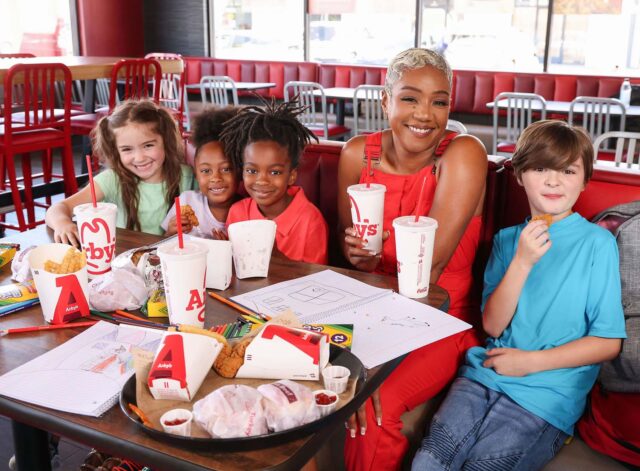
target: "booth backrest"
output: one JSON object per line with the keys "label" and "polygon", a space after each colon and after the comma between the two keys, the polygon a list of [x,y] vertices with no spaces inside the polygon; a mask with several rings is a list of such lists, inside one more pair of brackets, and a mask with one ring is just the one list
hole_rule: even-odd
{"label": "booth backrest", "polygon": [[336,64],[319,64],[318,69],[318,82],[326,88],[333,87],[341,87],[354,88],[360,85],[384,85],[386,74],[386,67]]}

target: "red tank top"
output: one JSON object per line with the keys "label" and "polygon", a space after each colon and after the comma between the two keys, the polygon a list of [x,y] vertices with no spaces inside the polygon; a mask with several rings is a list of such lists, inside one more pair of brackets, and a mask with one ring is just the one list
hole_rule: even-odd
{"label": "red tank top", "polygon": [[[376,271],[383,274],[395,276],[397,271],[395,236],[391,222],[397,217],[414,214],[423,178],[426,176],[426,180],[421,215],[428,215],[432,206],[437,184],[434,165],[426,166],[417,173],[408,175],[387,174],[372,167],[370,182],[382,184],[386,187],[384,210],[383,230],[389,230],[390,236],[383,244],[381,262]],[[437,283],[448,291],[450,298],[449,313],[464,320],[471,322],[478,312],[478,307],[472,296],[472,286],[473,282],[472,267],[479,241],[482,221],[481,216],[474,216],[467,227],[457,247]],[[365,146],[366,159],[379,159],[382,152],[382,132],[367,135]],[[448,131],[434,154],[440,157],[457,133]],[[361,172],[360,183],[366,182],[366,165]]]}

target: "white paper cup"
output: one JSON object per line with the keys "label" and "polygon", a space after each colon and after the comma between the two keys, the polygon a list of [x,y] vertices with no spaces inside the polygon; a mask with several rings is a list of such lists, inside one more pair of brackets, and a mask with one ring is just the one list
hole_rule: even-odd
{"label": "white paper cup", "polygon": [[[336,410],[339,400],[338,394],[332,390],[326,389],[322,389],[313,391],[314,399],[317,408],[320,412],[321,418],[331,413]],[[319,404],[317,396],[321,395],[319,394],[323,394],[329,397],[334,399],[332,403],[328,404]]]}
{"label": "white paper cup", "polygon": [[250,220],[231,224],[228,228],[228,233],[232,246],[232,251],[236,277],[240,279],[254,277],[266,277],[268,274],[269,265],[276,232],[276,222],[269,220]]}
{"label": "white paper cup", "polygon": [[71,274],[53,274],[44,270],[45,261],[50,260],[60,263],[71,246],[64,244],[53,243],[41,245],[31,250],[28,260],[34,279],[45,321],[51,324],[62,324],[80,317],[86,317],[90,315],[88,301],[88,278],[86,265],[81,269]]}
{"label": "white paper cup", "polygon": [[74,212],[81,244],[87,255],[87,271],[90,278],[103,274],[111,270],[111,262],[115,255],[117,206],[111,203],[99,202],[95,208],[92,203],[81,204],[75,207]]}
{"label": "white paper cup", "polygon": [[180,250],[177,239],[158,246],[157,252],[161,262],[161,266],[170,323],[175,324],[188,324],[203,328],[205,315],[205,293],[207,258],[207,248],[192,240],[184,240],[184,248]]}
{"label": "white paper cup", "polygon": [[325,388],[338,394],[340,394],[346,390],[351,371],[346,367],[334,365],[326,367],[322,370],[323,383]]}
{"label": "white paper cup", "polygon": [[397,264],[399,292],[403,295],[412,298],[422,298],[428,295],[433,249],[435,234],[438,224],[435,219],[423,216],[422,215],[416,223],[415,216],[405,216],[394,219],[393,226],[395,231]]}
{"label": "white paper cup", "polygon": [[206,287],[210,289],[225,290],[230,285],[232,274],[232,245],[230,241],[226,240],[218,240],[206,239],[195,237],[191,237],[194,241],[205,246],[208,250],[207,257]]}
{"label": "white paper cup", "polygon": [[[173,409],[166,412],[161,416],[160,421],[164,431],[171,434],[187,437],[191,435],[191,425],[193,420],[193,416],[192,412],[186,409]],[[177,421],[182,423],[174,425],[167,425]]]}
{"label": "white paper cup", "polygon": [[369,250],[373,255],[380,253],[382,249],[383,215],[384,215],[384,198],[386,190],[385,185],[372,183],[368,188],[366,184],[358,184],[349,186],[347,189],[351,207],[352,223],[358,237],[367,241],[364,248]]}

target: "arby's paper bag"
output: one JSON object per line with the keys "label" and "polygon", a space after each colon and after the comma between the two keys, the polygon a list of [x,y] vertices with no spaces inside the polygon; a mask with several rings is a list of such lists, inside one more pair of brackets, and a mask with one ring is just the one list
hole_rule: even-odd
{"label": "arby's paper bag", "polygon": [[213,337],[197,334],[169,331],[164,333],[150,370],[147,382],[151,393],[155,399],[161,399],[191,401],[224,345]]}
{"label": "arby's paper bag", "polygon": [[235,378],[290,379],[316,381],[320,379],[320,372],[329,361],[329,343],[326,335],[281,325],[270,324],[265,326],[246,348],[244,362],[236,374]]}

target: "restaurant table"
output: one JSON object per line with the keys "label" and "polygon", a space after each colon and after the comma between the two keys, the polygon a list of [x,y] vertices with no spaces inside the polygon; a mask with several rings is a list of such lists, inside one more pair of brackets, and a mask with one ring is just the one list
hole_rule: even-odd
{"label": "restaurant table", "polygon": [[[324,94],[327,99],[336,99],[336,124],[339,125],[344,126],[345,120],[345,104],[347,100],[353,100],[356,88],[342,87],[330,87],[328,88],[324,88]],[[313,95],[320,97],[322,94],[320,90],[313,90]],[[363,90],[362,96],[364,99],[365,95]]]}
{"label": "restaurant table", "polygon": [[[546,101],[546,109],[547,113],[565,114],[568,115],[571,103],[566,101]],[[640,106],[633,105],[626,108],[625,116],[640,116]],[[503,99],[498,102],[498,109],[506,109],[508,106],[509,99]],[[620,116],[620,109],[616,106],[612,106],[609,113],[613,116]],[[575,109],[575,113],[583,113],[585,108],[584,103],[577,103]],[[531,106],[533,111],[540,111],[541,109],[539,102],[533,102]],[[493,109],[494,105],[493,101],[486,104],[489,109]]]}
{"label": "restaurant table", "polygon": [[[332,420],[320,430],[280,445],[243,451],[193,451],[155,439],[141,431],[116,405],[99,418],[61,412],[0,396],[0,414],[12,418],[17,469],[45,471],[50,469],[47,432],[60,435],[117,456],[130,459],[158,470],[246,470],[250,469],[297,470],[310,460],[332,434],[373,392],[401,361],[401,357],[366,371],[366,381],[353,400],[335,413]],[[377,287],[397,289],[397,278],[325,266],[291,261],[275,255],[271,261],[268,278],[234,279],[223,295],[229,297],[287,280],[311,274],[328,268]],[[0,338],[0,374],[4,374],[58,346],[79,333],[80,329],[63,329],[11,335]],[[36,306],[0,318],[0,329],[39,325],[43,323],[41,308]],[[236,320],[238,314],[234,309],[207,297],[205,326]],[[157,236],[117,229],[116,252],[162,240]],[[1,241],[19,242],[24,247],[51,242],[52,231],[42,226],[34,230],[9,236]],[[449,300],[446,290],[431,284],[428,297],[421,302],[444,310],[448,308]],[[5,265],[0,272],[0,283],[9,283],[10,267]]]}

